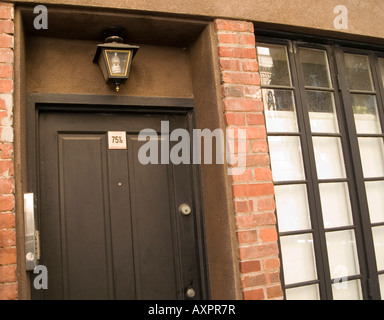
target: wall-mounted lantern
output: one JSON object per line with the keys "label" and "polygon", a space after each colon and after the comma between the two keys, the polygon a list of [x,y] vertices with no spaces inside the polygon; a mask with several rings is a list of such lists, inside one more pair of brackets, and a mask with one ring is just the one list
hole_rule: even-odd
{"label": "wall-mounted lantern", "polygon": [[120,27],[109,27],[103,30],[103,34],[105,39],[105,43],[97,45],[97,49],[92,63],[98,63],[104,77],[106,83],[114,85],[117,92],[119,91],[121,85],[125,83],[128,78],[132,60],[139,48],[138,46],[129,45],[123,43],[126,32],[124,28]]}

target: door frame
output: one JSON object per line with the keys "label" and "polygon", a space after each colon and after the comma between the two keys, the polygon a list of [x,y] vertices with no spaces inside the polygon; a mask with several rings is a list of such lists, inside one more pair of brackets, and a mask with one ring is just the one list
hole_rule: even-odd
{"label": "door frame", "polygon": [[[144,97],[130,96],[98,95],[81,95],[38,93],[30,93],[26,95],[26,137],[27,183],[26,192],[34,193],[36,201],[35,208],[35,219],[38,227],[39,207],[39,196],[38,192],[39,188],[38,143],[38,124],[40,111],[53,111],[84,112],[94,113],[99,112],[128,114],[131,113],[177,115],[185,115],[190,133],[196,128],[195,109],[194,110],[195,103],[193,98]],[[196,209],[195,221],[196,225],[196,240],[198,253],[199,275],[201,280],[202,298],[207,300],[211,298],[209,287],[208,261],[207,257],[202,187],[201,170],[199,165],[191,165],[194,206]],[[30,286],[26,286],[30,291]]]}

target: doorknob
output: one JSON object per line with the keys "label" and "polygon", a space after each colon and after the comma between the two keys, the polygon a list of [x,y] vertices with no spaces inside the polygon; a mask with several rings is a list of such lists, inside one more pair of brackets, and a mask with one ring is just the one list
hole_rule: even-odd
{"label": "doorknob", "polygon": [[187,204],[184,203],[180,205],[179,208],[179,212],[183,214],[184,215],[189,215],[191,212],[191,207]]}
{"label": "doorknob", "polygon": [[34,270],[37,264],[37,262],[40,258],[39,247],[39,234],[35,226],[35,221],[34,198],[34,193],[24,193],[24,218],[25,234],[26,270]]}
{"label": "doorknob", "polygon": [[194,289],[191,287],[189,287],[186,291],[185,293],[187,297],[188,298],[192,299],[194,298],[196,294]]}

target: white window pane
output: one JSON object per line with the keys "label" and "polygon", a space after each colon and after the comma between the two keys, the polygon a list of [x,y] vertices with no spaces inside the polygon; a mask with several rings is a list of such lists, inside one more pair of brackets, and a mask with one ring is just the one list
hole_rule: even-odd
{"label": "white window pane", "polygon": [[285,185],[275,186],[276,212],[277,211],[279,231],[281,232],[310,229],[311,227],[309,216],[309,209],[307,195],[306,185],[302,184],[297,185]]}
{"label": "white window pane", "polygon": [[352,101],[352,105],[354,116],[357,133],[381,133],[381,129],[378,115],[376,99],[375,95],[359,94],[351,94]]}
{"label": "white window pane", "polygon": [[271,163],[273,178],[274,181],[301,180],[305,179],[300,141],[299,137],[279,136],[269,136],[268,139],[270,151]]}
{"label": "white window pane", "polygon": [[338,133],[339,131],[335,109],[334,98],[333,93],[320,91],[307,90],[306,93],[311,128],[312,132],[323,133]]}
{"label": "white window pane", "polygon": [[372,223],[384,222],[384,181],[370,181],[365,183],[367,196],[369,208],[370,219]]}
{"label": "white window pane", "polygon": [[349,281],[343,281],[337,282],[332,284],[332,288],[333,298],[335,300],[362,300],[362,296],[360,280],[353,280]]}
{"label": "white window pane", "polygon": [[353,275],[359,274],[359,267],[356,248],[356,244],[354,232],[353,230],[346,230],[344,231],[327,232],[326,235],[327,249],[328,253],[331,276],[331,278],[338,278]]}
{"label": "white window pane", "polygon": [[298,132],[298,128],[296,116],[296,113],[293,95],[293,91],[291,90],[263,89],[262,92],[263,96],[264,110],[266,121],[267,132]]}
{"label": "white window pane", "polygon": [[299,287],[288,289],[287,288],[285,292],[286,298],[286,300],[319,300],[320,298],[319,293],[318,286],[319,285],[315,284],[314,285],[310,285]]}
{"label": "white window pane", "polygon": [[349,192],[347,183],[323,183],[319,185],[320,190],[321,204],[324,224],[325,228],[353,225],[351,210]]}
{"label": "white window pane", "polygon": [[374,138],[360,137],[358,139],[363,169],[363,173],[365,178],[372,177],[380,177],[384,176],[384,157],[383,138]]}
{"label": "white window pane", "polygon": [[282,255],[282,260],[285,283],[289,284],[318,279],[317,278],[317,273],[315,263],[312,234],[300,234],[302,235],[282,236],[280,240]]}
{"label": "white window pane", "polygon": [[374,244],[376,256],[377,268],[379,271],[384,270],[384,226],[380,226],[378,227],[373,227],[372,229]]}
{"label": "white window pane", "polygon": [[379,275],[379,281],[380,287],[381,299],[384,300],[384,274],[380,274],[382,275]]}
{"label": "white window pane", "polygon": [[317,173],[319,179],[345,178],[345,171],[344,162],[341,145],[340,139],[336,137],[313,137],[313,141],[315,153],[315,157]]}

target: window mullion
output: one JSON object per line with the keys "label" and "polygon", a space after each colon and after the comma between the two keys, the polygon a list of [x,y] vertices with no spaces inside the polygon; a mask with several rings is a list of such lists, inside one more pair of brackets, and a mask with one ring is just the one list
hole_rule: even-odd
{"label": "window mullion", "polygon": [[300,129],[302,133],[303,158],[306,176],[308,183],[308,197],[312,227],[314,231],[314,246],[316,258],[316,264],[318,272],[318,277],[320,281],[319,286],[321,299],[332,299],[332,295],[329,266],[327,252],[324,226],[322,221],[320,197],[316,168],[313,143],[312,139],[309,116],[307,109],[307,101],[305,91],[303,72],[300,63],[298,50],[294,50],[290,55],[292,70],[292,76],[296,92],[298,121]]}
{"label": "window mullion", "polygon": [[355,181],[355,185],[357,196],[357,201],[352,200],[354,206],[358,206],[358,214],[353,209],[355,224],[361,224],[362,238],[360,241],[360,233],[356,233],[357,243],[360,248],[358,252],[360,260],[360,267],[367,270],[367,277],[370,297],[374,299],[379,299],[380,295],[378,284],[372,286],[372,279],[377,279],[377,274],[375,254],[369,215],[369,211],[362,167],[362,162],[360,156],[360,151],[358,143],[358,138],[352,106],[352,101],[346,77],[346,72],[344,64],[344,53],[341,48],[337,47],[334,49],[335,55],[335,59],[338,75],[338,82],[344,108],[343,108],[345,120],[346,132],[348,138],[350,155]]}

